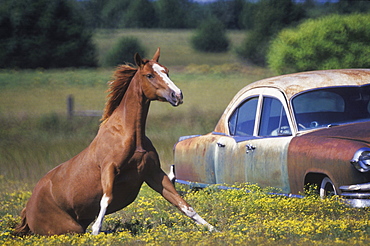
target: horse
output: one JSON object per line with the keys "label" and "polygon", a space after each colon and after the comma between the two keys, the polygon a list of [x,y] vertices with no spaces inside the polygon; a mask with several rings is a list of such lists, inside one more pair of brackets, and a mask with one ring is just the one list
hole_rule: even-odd
{"label": "horse", "polygon": [[20,235],[30,234],[49,235],[57,235],[69,233],[85,233],[88,226],[95,220],[92,226],[92,234],[96,235],[100,232],[105,214],[113,213],[124,208],[135,200],[143,183],[146,183],[197,224],[206,226],[211,231],[215,231],[214,227],[207,222],[178,194],[172,182],[161,168],[158,154],[152,143],[145,134],[145,128],[150,102],[156,100],[169,103],[175,107],[183,103],[182,91],[171,81],[168,75],[168,69],[159,63],[160,49],[158,48],[151,60],[143,59],[136,53],[134,57],[136,67],[132,65],[119,65],[113,76],[114,80],[110,82],[108,98],[97,134],[88,147],[68,161],[61,164],[50,171],[36,184],[31,196],[21,214],[22,221],[15,229],[15,234]]}

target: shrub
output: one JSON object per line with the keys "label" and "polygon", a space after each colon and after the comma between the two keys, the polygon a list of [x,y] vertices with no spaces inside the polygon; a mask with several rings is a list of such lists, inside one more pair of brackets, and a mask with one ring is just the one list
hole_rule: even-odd
{"label": "shrub", "polygon": [[195,50],[206,52],[223,52],[228,50],[229,45],[229,41],[226,36],[226,32],[222,22],[215,18],[211,17],[206,20],[198,27],[194,36],[192,37],[191,42],[192,45]]}
{"label": "shrub", "polygon": [[120,39],[119,39],[117,43],[109,50],[105,58],[104,66],[115,66],[119,64],[129,63],[133,63],[134,65],[134,57],[135,53],[139,53],[143,58],[145,55],[145,50],[137,38],[133,37],[124,37]]}
{"label": "shrub", "polygon": [[272,41],[267,57],[268,63],[270,68],[280,73],[324,69],[351,68],[361,68],[370,67],[370,15],[358,14],[355,14],[346,16],[334,15],[315,20],[309,20],[303,23],[294,29],[286,29],[280,32],[276,38]]}
{"label": "shrub", "polygon": [[65,0],[52,1],[42,0],[7,0],[2,8],[0,12],[0,33],[5,34],[0,37],[1,50],[0,55],[0,67],[36,68],[41,67],[45,68],[74,67],[96,66],[95,47],[92,42],[92,33],[86,29],[84,21],[71,1]]}

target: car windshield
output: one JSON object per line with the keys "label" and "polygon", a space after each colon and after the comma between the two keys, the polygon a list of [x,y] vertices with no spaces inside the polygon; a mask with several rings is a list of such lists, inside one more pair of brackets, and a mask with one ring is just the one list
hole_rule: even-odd
{"label": "car windshield", "polygon": [[292,99],[292,104],[299,130],[302,130],[330,126],[359,121],[370,121],[370,85],[366,85],[364,86],[351,86],[335,87],[313,90],[299,94]]}

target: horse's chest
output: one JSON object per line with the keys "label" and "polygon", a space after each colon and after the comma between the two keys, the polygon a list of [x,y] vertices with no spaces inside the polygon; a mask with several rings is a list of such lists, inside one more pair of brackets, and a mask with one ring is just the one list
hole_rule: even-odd
{"label": "horse's chest", "polygon": [[145,160],[146,156],[145,153],[141,153],[137,154],[134,154],[132,158],[125,164],[121,168],[116,176],[114,181],[113,194],[113,198],[112,202],[108,208],[108,213],[112,213],[125,207],[129,204],[134,201],[139,191],[144,180],[144,174]]}
{"label": "horse's chest", "polygon": [[120,183],[131,182],[135,183],[135,181],[138,182],[143,179],[143,176],[145,171],[145,167],[148,159],[147,156],[147,152],[135,152],[130,159],[123,162],[118,168],[118,172],[116,178],[115,183]]}

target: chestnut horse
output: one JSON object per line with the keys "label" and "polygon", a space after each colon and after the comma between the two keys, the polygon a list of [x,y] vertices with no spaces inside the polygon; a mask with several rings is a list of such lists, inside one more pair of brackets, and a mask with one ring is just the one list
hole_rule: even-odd
{"label": "chestnut horse", "polygon": [[205,225],[211,231],[215,229],[198,215],[194,210],[177,192],[168,177],[161,168],[157,152],[149,139],[145,136],[145,127],[150,101],[155,100],[166,101],[175,106],[181,105],[183,97],[181,90],[168,78],[168,69],[158,63],[160,52],[159,47],[152,60],[142,59],[138,54],[134,55],[137,68],[126,65],[120,65],[115,73],[115,80],[110,83],[110,97],[106,105],[100,128],[96,136],[89,146],[75,157],[49,171],[37,184],[26,206],[21,213],[22,222],[15,230],[16,234],[22,234],[33,233],[43,235],[49,235],[71,233],[84,233],[89,224],[97,218],[92,227],[92,234],[97,235],[101,228],[104,216],[119,210],[125,207],[134,201],[144,181],[153,189],[158,192],[166,199],[198,224]]}

